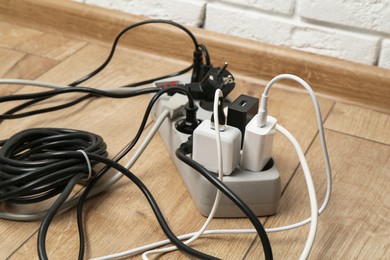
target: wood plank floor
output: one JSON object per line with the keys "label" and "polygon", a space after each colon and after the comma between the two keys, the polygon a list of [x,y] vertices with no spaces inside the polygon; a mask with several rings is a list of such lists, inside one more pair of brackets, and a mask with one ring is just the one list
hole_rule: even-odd
{"label": "wood plank floor", "polygon": [[[354,105],[347,104],[320,97],[333,174],[334,189],[329,207],[319,218],[319,229],[310,259],[389,259],[390,255],[390,144],[390,115]],[[109,46],[73,39],[66,36],[15,25],[0,20],[0,77],[31,79],[67,84],[88,73],[103,62],[109,51]],[[91,258],[124,250],[165,239],[144,197],[127,179],[123,179],[104,194],[90,200],[86,204],[87,257]],[[115,154],[135,135],[149,97],[144,96],[125,100],[97,99],[59,112],[3,122],[0,126],[0,139],[4,139],[17,132],[30,127],[63,127],[87,130],[102,135],[109,146],[110,156]],[[135,174],[144,181],[154,195],[174,232],[181,234],[197,230],[205,220],[198,212],[184,186],[158,135],[157,135],[133,169]],[[309,97],[305,92],[282,88],[274,88],[270,94],[269,106],[270,114],[278,118],[279,122],[295,135],[306,154],[316,187],[319,205],[324,197],[326,187],[324,167],[313,106]],[[283,137],[278,135],[275,141],[274,157],[281,174],[283,192],[278,214],[261,220],[267,228],[293,223],[308,217],[310,209],[303,175],[293,149]],[[182,61],[168,60],[162,57],[120,48],[111,64],[99,75],[85,84],[92,87],[108,88],[176,71],[187,66]],[[40,222],[14,222],[0,219],[0,259],[37,259],[37,232]],[[262,250],[258,239],[253,235],[204,236],[193,244],[197,249],[224,259],[256,259],[262,256]],[[78,243],[75,209],[56,217],[49,231],[47,246],[50,259],[73,259],[77,257]],[[297,259],[304,245],[308,231],[308,227],[269,235],[276,259]],[[236,74],[237,86],[231,97],[244,93],[259,97],[264,85]],[[245,219],[215,219],[209,228],[251,228],[250,222]],[[0,95],[38,91],[32,87],[1,85]],[[179,251],[160,257],[164,259],[187,259]],[[4,112],[16,104],[0,104],[0,112]],[[73,96],[57,98],[55,102],[63,102]],[[7,207],[3,202],[0,209]]]}

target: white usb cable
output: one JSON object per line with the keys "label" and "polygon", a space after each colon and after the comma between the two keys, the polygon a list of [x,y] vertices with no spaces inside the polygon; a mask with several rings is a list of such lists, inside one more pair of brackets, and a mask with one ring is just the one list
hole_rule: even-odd
{"label": "white usb cable", "polygon": [[[223,97],[222,92],[219,88],[215,93],[213,110],[214,114],[214,119],[216,127],[215,128],[216,141],[217,145],[218,171],[218,176],[221,181],[223,181],[223,165],[222,152],[220,132],[219,128],[218,103],[219,97]],[[198,232],[194,233],[194,234],[191,238],[184,242],[187,246],[188,245],[200,237],[204,232],[213,219],[218,208],[219,203],[221,195],[221,191],[217,190],[216,196],[210,213],[207,219],[203,225]],[[177,249],[176,245],[171,247],[147,251],[142,254],[142,258],[145,260],[149,259],[147,255],[153,254],[170,252]]]}
{"label": "white usb cable", "polygon": [[[301,164],[303,168],[309,192],[311,207],[311,217],[299,222],[289,225],[264,229],[269,233],[291,230],[305,225],[313,221],[306,244],[301,255],[301,259],[306,259],[313,244],[316,224],[318,215],[322,213],[328,205],[330,198],[332,186],[331,169],[326,144],[321,113],[317,99],[311,87],[302,79],[296,76],[288,74],[283,74],[274,78],[268,83],[262,96],[262,100],[259,111],[259,115],[266,114],[261,117],[265,118],[265,123],[267,116],[267,105],[268,93],[273,84],[282,79],[289,79],[294,80],[301,84],[309,93],[312,99],[316,113],[319,132],[326,169],[327,185],[326,195],[322,205],[317,214],[316,205],[312,202],[316,201],[315,196],[310,190],[314,191],[314,187],[307,164],[305,157],[298,143],[292,135],[285,129],[278,124],[275,129],[282,133],[293,145],[298,155]],[[95,258],[97,260],[121,258],[121,257],[135,255],[151,249],[169,244],[169,239],[151,244],[136,248],[116,254]],[[257,232],[253,229],[222,229],[218,230],[206,230],[203,234],[205,235],[222,234],[253,234]],[[191,233],[177,237],[180,239],[188,239],[197,233]],[[312,184],[313,188],[309,188]]]}

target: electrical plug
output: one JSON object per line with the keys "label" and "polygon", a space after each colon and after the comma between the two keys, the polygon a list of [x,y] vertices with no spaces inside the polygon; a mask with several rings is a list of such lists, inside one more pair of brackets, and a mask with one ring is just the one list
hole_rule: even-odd
{"label": "electrical plug", "polygon": [[183,119],[176,122],[175,127],[179,132],[186,134],[193,134],[194,130],[197,128],[200,123],[200,120],[197,119],[196,113],[198,109],[197,105],[191,108],[188,104],[185,107],[186,115],[187,116]]}
{"label": "electrical plug", "polygon": [[218,172],[218,155],[214,152],[217,148],[215,128],[219,130],[221,139],[223,172],[224,175],[230,175],[236,168],[239,164],[240,160],[241,136],[241,131],[237,128],[225,124],[226,119],[223,109],[223,97],[219,97],[218,111],[219,123],[218,127],[212,120],[204,120],[195,130],[193,134],[193,151],[192,156],[194,160],[201,164],[207,169],[212,172]]}
{"label": "electrical plug", "polygon": [[234,78],[232,74],[227,70],[228,63],[225,63],[222,68],[218,67],[211,67],[206,74],[201,82],[194,82],[184,85],[189,91],[195,100],[196,99],[201,100],[206,102],[210,102],[212,104],[214,97],[215,92],[217,89],[221,89],[224,97],[225,97],[234,89],[235,85]]}
{"label": "electrical plug", "polygon": [[259,114],[257,114],[247,125],[245,129],[245,134],[243,146],[242,150],[241,165],[242,168],[252,171],[257,172],[261,171],[270,159],[271,159],[272,153],[273,142],[275,133],[275,127],[277,122],[276,118],[269,116],[266,117],[265,123],[263,126],[259,126],[258,121]]}
{"label": "electrical plug", "polygon": [[191,82],[198,82],[202,79],[203,75],[203,65],[204,67],[203,60],[203,53],[202,51],[198,49],[199,50],[195,50],[193,54],[193,67],[191,79]]}
{"label": "electrical plug", "polygon": [[184,115],[185,113],[185,107],[188,102],[188,97],[182,94],[176,93],[174,95],[167,100],[162,100],[161,102],[164,109],[169,111],[169,118],[172,119],[178,116]]}
{"label": "electrical plug", "polygon": [[256,98],[246,95],[241,94],[237,99],[233,101],[233,103],[229,105],[228,110],[227,120],[227,124],[233,126],[237,128],[241,131],[242,137],[241,148],[245,137],[245,130],[246,126],[252,119],[257,113],[259,100]]}

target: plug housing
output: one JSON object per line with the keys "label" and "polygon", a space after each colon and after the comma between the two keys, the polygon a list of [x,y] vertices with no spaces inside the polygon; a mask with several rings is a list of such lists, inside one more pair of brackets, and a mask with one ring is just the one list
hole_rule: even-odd
{"label": "plug housing", "polygon": [[[201,164],[210,171],[214,172],[218,172],[218,165],[217,148],[215,132],[212,128],[213,123],[209,120],[204,120],[195,130],[193,134],[193,152],[192,156],[194,160]],[[239,164],[240,159],[241,134],[240,130],[234,127],[226,125],[223,131],[220,132],[222,147],[223,169],[223,175],[230,175]]]}
{"label": "plug housing", "polygon": [[219,67],[213,67],[209,68],[207,72],[202,81],[199,82],[193,81],[190,83],[184,85],[184,87],[188,89],[194,99],[201,100],[208,102],[213,102],[216,89],[221,89],[225,98],[234,88],[235,86],[234,78],[232,74],[226,69],[227,65],[225,63],[225,66],[221,68]]}
{"label": "plug housing", "polygon": [[185,114],[185,110],[184,108],[185,106],[188,102],[188,97],[184,95],[179,93],[175,93],[174,95],[167,100],[162,100],[161,103],[164,109],[167,109],[169,112],[169,118],[173,119],[174,118]]}
{"label": "plug housing", "polygon": [[227,121],[227,125],[233,126],[237,128],[241,131],[242,137],[241,148],[245,137],[245,130],[246,126],[252,119],[257,113],[259,103],[259,99],[249,96],[241,94],[228,108]]}
{"label": "plug housing", "polygon": [[186,114],[185,118],[176,122],[175,127],[179,132],[186,134],[192,134],[196,128],[197,128],[201,121],[197,119],[196,113],[198,109],[197,105],[191,108],[188,104],[185,107],[185,114]]}
{"label": "plug housing", "polygon": [[276,123],[277,121],[275,117],[267,116],[266,124],[262,127],[259,127],[257,122],[258,118],[257,114],[248,124],[245,129],[245,135],[244,142],[242,150],[241,165],[242,168],[252,171],[257,172],[261,171],[267,163],[271,158],[272,154],[272,150]]}

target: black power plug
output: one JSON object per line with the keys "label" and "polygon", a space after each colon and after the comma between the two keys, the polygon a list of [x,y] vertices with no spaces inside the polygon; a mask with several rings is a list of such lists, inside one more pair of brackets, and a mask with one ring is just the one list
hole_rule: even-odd
{"label": "black power plug", "polygon": [[198,82],[202,79],[203,73],[203,65],[204,67],[203,60],[203,52],[200,50],[195,50],[193,54],[193,67],[191,79],[191,82]]}
{"label": "black power plug", "polygon": [[245,137],[245,128],[246,126],[258,112],[259,100],[258,98],[253,97],[242,94],[228,107],[228,111],[227,122],[228,125],[233,126],[237,128],[241,131],[242,137],[241,148]]}
{"label": "black power plug", "polygon": [[192,95],[194,99],[201,100],[200,105],[205,109],[211,111],[212,109],[212,105],[216,89],[221,89],[224,97],[228,96],[229,93],[234,89],[235,85],[234,78],[232,74],[227,70],[228,63],[225,63],[223,67],[211,67],[207,72],[205,76],[201,82],[194,82],[184,85]]}
{"label": "black power plug", "polygon": [[201,82],[194,82],[184,85],[190,92],[194,99],[203,100],[208,102],[213,101],[216,89],[221,89],[225,98],[235,87],[234,77],[227,69],[228,64],[226,62],[223,67],[212,67],[210,68]]}
{"label": "black power plug", "polygon": [[198,108],[197,106],[191,107],[187,104],[185,107],[186,113],[186,117],[183,119],[178,121],[175,125],[175,127],[179,132],[187,134],[192,134],[193,132],[200,123],[201,121],[197,119],[196,114],[196,110],[197,112]]}

